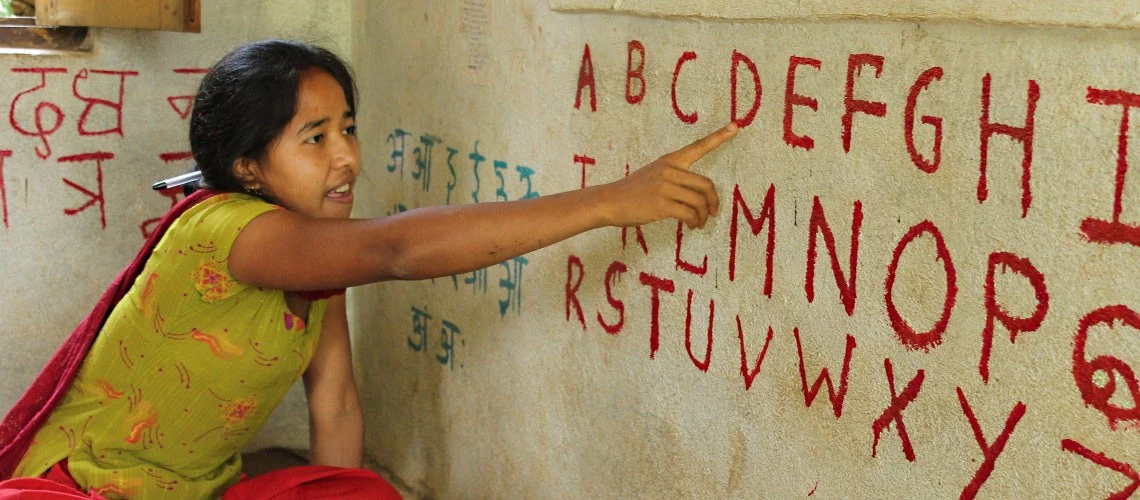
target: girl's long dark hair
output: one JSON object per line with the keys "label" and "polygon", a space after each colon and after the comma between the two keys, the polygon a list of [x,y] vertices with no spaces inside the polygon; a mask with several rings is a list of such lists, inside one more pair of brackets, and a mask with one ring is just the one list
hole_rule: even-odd
{"label": "girl's long dark hair", "polygon": [[327,49],[287,40],[264,40],[240,46],[213,65],[201,81],[193,107],[189,131],[191,150],[206,187],[222,191],[240,192],[244,187],[233,171],[233,164],[238,158],[264,159],[269,146],[290,121],[296,112],[297,94],[302,74],[311,67],[325,71],[338,81],[344,92],[349,111],[355,114],[355,84],[351,71],[344,61]]}

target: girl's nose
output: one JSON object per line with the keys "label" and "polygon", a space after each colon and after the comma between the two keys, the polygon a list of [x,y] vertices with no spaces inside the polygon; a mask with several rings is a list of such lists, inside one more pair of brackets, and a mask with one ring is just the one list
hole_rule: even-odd
{"label": "girl's nose", "polygon": [[359,161],[359,149],[354,137],[346,135],[341,135],[334,151],[333,166],[339,168],[350,168],[355,166]]}

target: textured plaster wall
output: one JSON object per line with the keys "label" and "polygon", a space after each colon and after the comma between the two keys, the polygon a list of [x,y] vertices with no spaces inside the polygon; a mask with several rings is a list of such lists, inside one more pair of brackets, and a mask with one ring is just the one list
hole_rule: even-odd
{"label": "textured plaster wall", "polygon": [[759,2],[732,0],[677,0],[665,2],[649,0],[549,0],[550,7],[557,11],[604,11],[670,17],[700,17],[730,19],[780,19],[792,21],[853,18],[861,19],[972,21],[976,22],[1094,27],[1133,28],[1140,26],[1140,6],[1133,0],[1113,0],[1093,2],[1080,2],[1028,0],[938,0],[919,2],[904,0],[851,0],[843,2],[833,2],[822,0],[782,0]]}
{"label": "textured plaster wall", "polygon": [[[95,29],[95,51],[79,56],[0,56],[0,108],[5,116],[0,129],[0,150],[11,151],[0,167],[5,215],[0,234],[0,337],[6,347],[0,353],[0,409],[12,405],[66,336],[86,314],[112,278],[130,261],[143,241],[142,223],[162,215],[172,202],[149,188],[154,181],[187,171],[190,160],[164,161],[159,155],[188,151],[187,122],[178,112],[188,110],[188,96],[196,89],[200,74],[180,73],[175,69],[205,68],[241,42],[270,37],[293,37],[319,42],[352,57],[351,6],[348,2],[260,1],[236,3],[210,0],[202,2],[202,34]],[[252,446],[279,445],[307,448],[307,414],[300,389],[291,394]],[[111,159],[67,162],[60,159],[93,152],[111,153]],[[101,199],[70,217],[64,210],[81,208],[101,195]],[[59,68],[45,72],[26,73],[21,68]],[[90,107],[83,98],[106,102]]]}
{"label": "textured plaster wall", "polygon": [[[367,452],[424,496],[873,498],[954,497],[1098,498],[1136,488],[1140,454],[1135,367],[1140,366],[1139,184],[1124,165],[1138,165],[1135,127],[1122,133],[1123,101],[1136,105],[1138,31],[943,22],[677,19],[550,10],[594,5],[588,2],[462,1],[365,3],[356,34],[363,100],[360,122],[366,165],[359,213],[378,216],[418,206],[518,198],[606,182],[749,111],[756,93],[746,59],[755,65],[761,91],[757,113],[738,137],[696,167],[715,181],[724,204],[706,229],[681,233],[668,221],[642,228],[645,250],[631,230],[603,229],[480,273],[422,282],[361,287],[353,296],[357,362],[368,419]],[[1079,17],[1059,3],[1025,12],[1030,24],[1134,24],[1135,4],[1096,4]],[[979,4],[967,10],[1009,20],[1018,4],[1004,2],[990,11]],[[767,236],[775,224],[770,293],[765,293]],[[843,145],[845,102],[858,111],[852,115],[849,149]],[[670,2],[669,14],[692,14],[693,3]],[[864,1],[856,14],[897,11]],[[981,187],[984,130],[993,130],[985,150],[985,189]],[[1103,233],[1089,218],[1121,222]],[[738,53],[735,106],[732,89],[733,53]]]}

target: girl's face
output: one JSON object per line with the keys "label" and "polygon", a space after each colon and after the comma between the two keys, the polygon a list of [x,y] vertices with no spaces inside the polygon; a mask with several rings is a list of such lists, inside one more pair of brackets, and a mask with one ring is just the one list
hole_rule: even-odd
{"label": "girl's face", "polygon": [[339,82],[326,72],[318,69],[309,69],[302,76],[299,86],[295,115],[270,146],[264,159],[250,163],[254,179],[253,186],[289,210],[312,217],[329,218],[348,218],[353,205],[354,186],[360,170],[360,155],[354,120]]}

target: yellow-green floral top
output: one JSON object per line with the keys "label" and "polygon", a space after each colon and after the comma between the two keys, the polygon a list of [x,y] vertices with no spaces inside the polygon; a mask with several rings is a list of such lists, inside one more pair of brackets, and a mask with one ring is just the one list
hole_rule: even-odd
{"label": "yellow-green floral top", "polygon": [[236,281],[229,274],[227,262],[230,249],[241,229],[257,216],[278,207],[243,194],[219,194],[189,209],[169,228],[126,296],[113,309],[66,395],[36,435],[14,476],[38,476],[63,459],[80,486],[110,498],[213,498],[239,480],[241,468],[240,450],[260,429],[271,412],[308,366],[318,339],[327,301],[315,301],[310,305],[307,321],[289,312],[282,291],[259,288]]}

